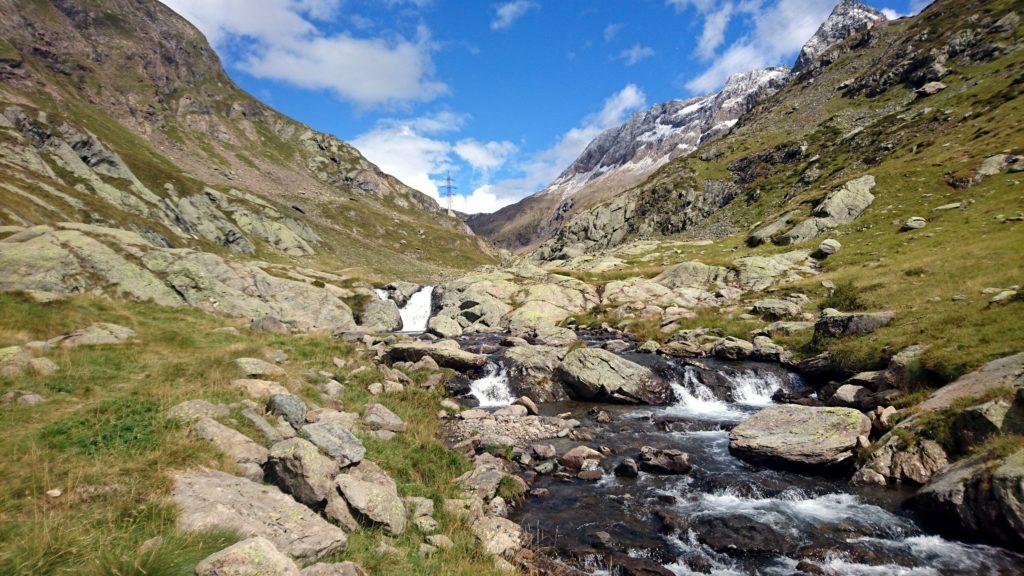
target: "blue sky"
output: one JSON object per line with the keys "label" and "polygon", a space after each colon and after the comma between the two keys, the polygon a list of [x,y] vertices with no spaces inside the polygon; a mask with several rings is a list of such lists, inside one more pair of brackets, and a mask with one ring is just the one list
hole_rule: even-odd
{"label": "blue sky", "polygon": [[[411,186],[434,196],[449,169],[459,192],[454,208],[469,212],[489,212],[540,189],[571,163],[595,135],[622,122],[629,114],[654,103],[708,93],[720,87],[731,73],[767,66],[791,64],[801,45],[827,16],[836,0],[161,0],[200,28],[218,51],[230,76],[242,87],[289,116],[355,144],[369,159]],[[874,5],[891,16],[916,13],[926,0],[882,0]]]}

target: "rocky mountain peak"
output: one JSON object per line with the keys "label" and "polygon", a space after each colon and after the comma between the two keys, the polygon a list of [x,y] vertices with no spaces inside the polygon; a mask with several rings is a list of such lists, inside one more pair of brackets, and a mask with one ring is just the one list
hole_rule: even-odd
{"label": "rocky mountain peak", "polygon": [[793,68],[794,73],[798,73],[806,68],[832,46],[854,34],[872,27],[886,21],[886,17],[879,11],[855,0],[842,0],[833,10],[830,15],[803,47]]}

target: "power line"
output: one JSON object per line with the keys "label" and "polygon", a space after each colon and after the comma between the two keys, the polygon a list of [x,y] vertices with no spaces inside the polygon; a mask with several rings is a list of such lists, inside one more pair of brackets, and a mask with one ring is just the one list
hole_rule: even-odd
{"label": "power line", "polygon": [[450,169],[447,173],[444,187],[445,193],[446,208],[449,213],[453,212],[452,211],[453,191],[457,188],[452,184],[450,173]]}

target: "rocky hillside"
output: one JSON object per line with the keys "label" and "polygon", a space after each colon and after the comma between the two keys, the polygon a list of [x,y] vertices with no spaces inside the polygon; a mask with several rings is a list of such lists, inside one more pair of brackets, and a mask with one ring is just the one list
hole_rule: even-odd
{"label": "rocky hillside", "polygon": [[[213,50],[195,28],[156,0],[130,0],[26,2],[2,0],[0,31],[0,156],[0,223],[9,232],[36,225],[72,222],[133,231],[155,248],[196,250],[241,259],[255,257],[279,264],[298,265],[369,276],[429,278],[446,269],[470,267],[490,260],[485,247],[456,219],[445,215],[434,200],[382,172],[347,143],[287,118],[243,92],[226,76]],[[426,251],[424,245],[445,247]]]}
{"label": "rocky hillside", "polygon": [[[786,85],[793,76],[788,68],[770,68],[734,74],[719,93],[683,100],[671,100],[635,114],[623,125],[607,130],[590,143],[578,159],[542,191],[493,214],[475,215],[467,221],[475,231],[504,247],[516,250],[532,248],[554,234],[575,216],[641,183],[669,161],[692,153],[700,146],[725,134],[754,106]],[[850,36],[885,21],[885,17],[873,8],[852,0],[843,0],[803,48],[795,65],[794,72],[802,71],[816,61],[828,48]]]}

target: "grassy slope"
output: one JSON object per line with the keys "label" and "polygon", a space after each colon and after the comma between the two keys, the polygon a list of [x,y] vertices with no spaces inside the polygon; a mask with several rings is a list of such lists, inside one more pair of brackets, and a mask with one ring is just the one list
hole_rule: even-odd
{"label": "grassy slope", "polygon": [[[205,444],[189,438],[185,430],[164,420],[161,412],[181,401],[196,398],[225,402],[243,399],[228,383],[238,376],[231,361],[241,356],[258,356],[265,347],[281,348],[292,357],[284,367],[295,376],[308,369],[335,371],[331,357],[359,358],[354,346],[318,336],[271,336],[243,331],[238,335],[213,333],[224,321],[197,312],[84,298],[41,306],[13,296],[0,296],[0,347],[51,337],[97,321],[110,321],[134,328],[138,334],[137,342],[126,345],[51,351],[50,356],[61,368],[49,377],[0,378],[0,393],[13,389],[37,391],[48,399],[39,406],[10,405],[0,408],[0,470],[5,488],[0,494],[0,574],[106,574],[191,575],[196,562],[238,538],[231,534],[184,535],[174,530],[174,508],[164,499],[170,489],[169,470],[200,465],[230,470],[231,465]],[[446,574],[482,575],[494,572],[490,561],[459,521],[444,518],[439,499],[454,496],[452,479],[469,468],[465,458],[444,448],[436,438],[438,396],[417,389],[379,399],[409,423],[409,430],[388,443],[364,438],[368,456],[393,475],[402,494],[434,498],[443,530],[457,545],[426,560],[416,553],[422,538],[414,529],[390,542],[401,551],[394,557],[375,551],[383,535],[374,529],[350,535],[349,549],[337,557],[356,561],[375,574],[409,575]],[[345,409],[358,412],[370,398],[364,386],[378,377],[372,370],[348,379],[343,371],[336,376],[346,384]],[[321,402],[314,387],[306,386],[296,392],[310,401]],[[140,545],[155,536],[162,540],[145,552]],[[65,493],[55,500],[44,493],[56,487]],[[240,430],[260,440],[254,432],[233,422]]]}
{"label": "grassy slope", "polygon": [[[747,186],[751,200],[741,197],[713,217],[713,221],[730,221],[744,229],[795,207],[809,212],[811,202],[839,184],[862,174],[875,175],[874,203],[857,221],[798,247],[814,248],[825,236],[839,239],[844,249],[824,263],[824,275],[780,288],[780,292],[802,291],[821,303],[827,294],[819,282],[852,283],[865,308],[896,310],[896,322],[868,337],[828,344],[853,369],[872,369],[893,352],[913,343],[931,343],[923,361],[939,384],[989,360],[1024,349],[1024,301],[993,308],[980,290],[1024,284],[1024,223],[1004,223],[996,218],[1024,212],[1024,175],[1009,173],[988,178],[975,187],[959,191],[947,183],[950,175],[972,175],[983,159],[996,153],[1024,152],[1024,99],[1015,78],[1024,65],[1024,53],[1017,51],[991,62],[960,69],[942,80],[950,87],[938,95],[904,105],[913,97],[908,89],[898,86],[875,98],[830,96],[836,85],[862,71],[880,53],[877,47],[865,53],[849,53],[824,71],[811,85],[797,83],[774,97],[732,134],[710,146],[724,155],[710,163],[691,157],[678,160],[657,173],[647,185],[681,183],[706,174],[721,174],[731,161],[785,143],[808,143],[808,156],[819,153],[822,178],[806,189],[794,185],[810,163],[770,166],[768,174]],[[779,253],[795,247],[762,246],[752,249],[744,245],[745,233],[718,240],[713,246],[686,246],[687,235],[662,239],[663,245],[628,259],[628,268],[588,278],[600,282],[637,274],[650,277],[679,261],[694,260],[723,265],[745,255]],[[858,137],[842,142],[835,136],[847,133],[855,116],[875,119]],[[930,223],[923,231],[900,232],[900,223],[912,216],[924,216]],[[784,339],[786,344],[805,353],[818,352],[805,335]],[[895,142],[895,148],[872,166],[864,162],[885,142]],[[913,22],[905,20],[890,24],[884,35],[905,34]],[[966,210],[934,211],[939,205],[967,201]],[[730,326],[734,333],[740,328],[733,320],[708,318],[705,323]],[[989,9],[1006,10],[1008,2],[992,2]],[[950,300],[957,293],[968,296],[964,302]],[[958,18],[952,10],[941,17]],[[915,118],[899,118],[909,111]]]}

